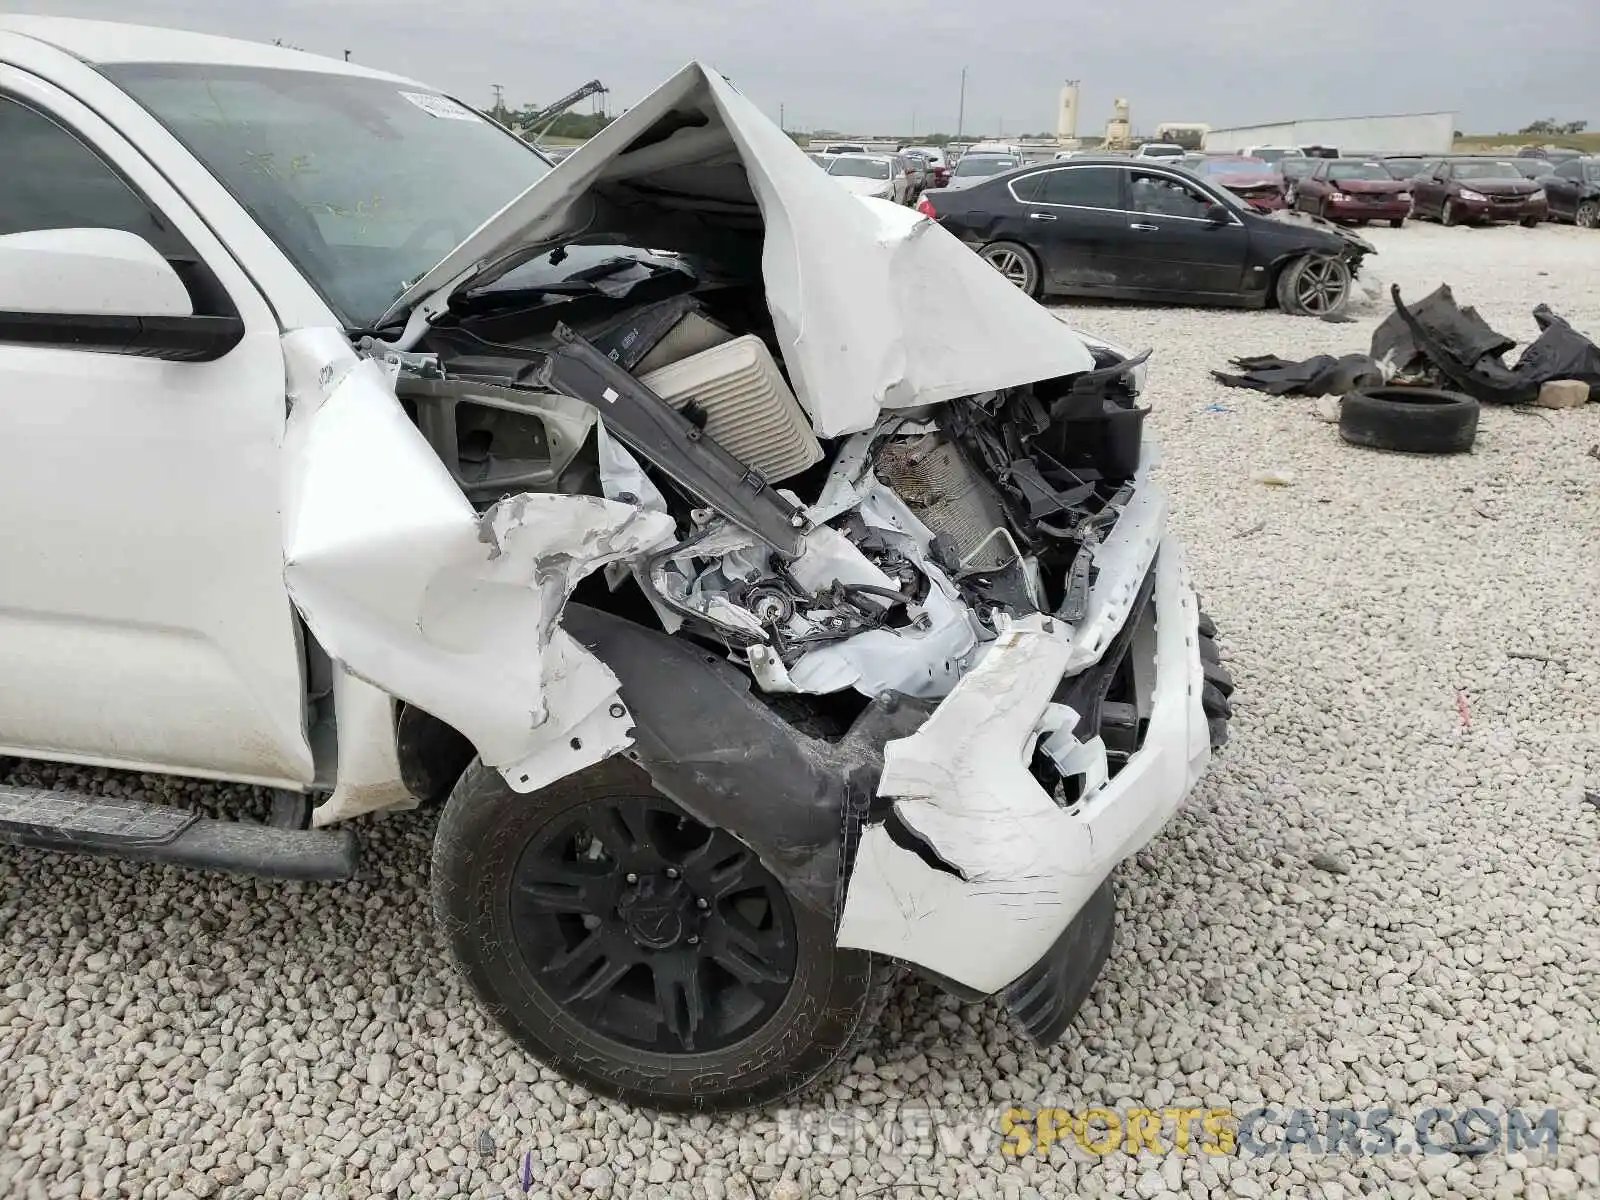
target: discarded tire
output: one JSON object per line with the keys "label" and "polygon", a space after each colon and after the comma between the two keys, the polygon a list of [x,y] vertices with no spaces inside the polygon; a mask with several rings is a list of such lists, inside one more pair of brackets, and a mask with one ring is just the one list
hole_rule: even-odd
{"label": "discarded tire", "polygon": [[1340,436],[1352,444],[1383,450],[1425,454],[1463,453],[1473,446],[1479,418],[1479,404],[1474,398],[1452,391],[1410,387],[1383,387],[1349,393],[1342,401],[1339,423]]}

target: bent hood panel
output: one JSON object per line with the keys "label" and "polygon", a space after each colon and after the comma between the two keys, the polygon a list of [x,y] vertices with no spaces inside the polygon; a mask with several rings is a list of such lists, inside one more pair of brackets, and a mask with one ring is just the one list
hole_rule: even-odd
{"label": "bent hood panel", "polygon": [[578,237],[602,210],[697,218],[708,228],[741,221],[760,226],[762,283],[790,380],[818,435],[833,437],[870,428],[882,412],[1093,369],[1092,357],[1076,337],[937,224],[910,210],[854,197],[818,168],[790,138],[716,72],[693,63],[618,119],[480,228],[401,297],[392,316],[421,301],[435,309],[454,288],[496,277],[519,250]]}

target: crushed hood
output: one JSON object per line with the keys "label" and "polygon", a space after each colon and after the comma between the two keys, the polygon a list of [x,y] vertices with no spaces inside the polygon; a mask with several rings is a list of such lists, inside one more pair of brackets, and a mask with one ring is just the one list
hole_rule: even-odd
{"label": "crushed hood", "polygon": [[1079,338],[941,227],[912,210],[854,197],[823,172],[789,137],[715,71],[692,63],[623,115],[479,228],[397,300],[386,320],[413,310],[437,314],[453,293],[489,282],[549,246],[579,239],[608,213],[655,216],[714,242],[719,229],[741,226],[760,232],[760,275],[789,379],[817,434],[828,437],[870,429],[884,409],[908,408],[1092,369],[1094,361]]}

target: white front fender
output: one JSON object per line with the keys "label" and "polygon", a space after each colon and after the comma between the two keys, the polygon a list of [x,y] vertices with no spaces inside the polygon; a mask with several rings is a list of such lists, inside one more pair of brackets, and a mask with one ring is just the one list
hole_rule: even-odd
{"label": "white front fender", "polygon": [[283,498],[285,577],[291,599],[325,650],[352,674],[454,726],[518,791],[530,791],[629,745],[629,722],[612,672],[557,627],[561,609],[577,581],[606,563],[633,557],[671,538],[670,517],[592,496],[525,494],[507,498],[478,515],[401,407],[382,365],[358,358],[342,335],[329,328],[291,332],[283,339],[291,406],[286,435],[287,493]]}

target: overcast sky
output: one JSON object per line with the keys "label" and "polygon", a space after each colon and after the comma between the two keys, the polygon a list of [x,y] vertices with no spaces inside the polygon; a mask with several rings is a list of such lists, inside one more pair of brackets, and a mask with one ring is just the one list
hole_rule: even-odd
{"label": "overcast sky", "polygon": [[1548,0],[1518,5],[1492,0],[995,0],[956,4],[925,0],[382,0],[14,0],[15,9],[166,25],[293,45],[423,79],[478,107],[489,107],[492,82],[505,85],[507,103],[548,102],[595,76],[611,87],[611,111],[630,105],[691,58],[711,63],[775,118],[783,104],[789,128],[882,132],[955,131],[961,68],[967,67],[967,133],[1054,131],[1056,96],[1068,76],[1082,81],[1080,133],[1100,133],[1116,96],[1130,99],[1135,130],[1152,133],[1158,121],[1201,121],[1220,126],[1282,119],[1453,110],[1466,132],[1513,131],[1535,118],[1587,119],[1600,129],[1596,60],[1600,52],[1600,0]]}

